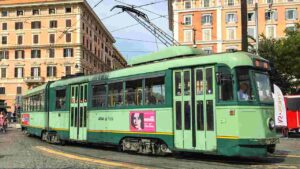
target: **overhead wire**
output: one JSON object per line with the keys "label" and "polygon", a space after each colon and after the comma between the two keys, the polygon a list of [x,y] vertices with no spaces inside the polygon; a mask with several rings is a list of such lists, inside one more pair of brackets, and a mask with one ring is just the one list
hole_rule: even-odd
{"label": "overhead wire", "polygon": [[[158,43],[154,41],[150,41],[138,39],[125,38],[121,37],[114,37],[114,38],[122,40],[135,41],[137,41],[147,43]],[[160,41],[159,43],[161,43]]]}

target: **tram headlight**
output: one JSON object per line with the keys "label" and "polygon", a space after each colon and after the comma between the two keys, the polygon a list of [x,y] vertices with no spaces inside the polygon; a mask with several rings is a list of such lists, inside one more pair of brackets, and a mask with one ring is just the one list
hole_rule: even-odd
{"label": "tram headlight", "polygon": [[275,123],[273,119],[271,117],[268,122],[268,126],[270,130],[273,130],[275,127]]}

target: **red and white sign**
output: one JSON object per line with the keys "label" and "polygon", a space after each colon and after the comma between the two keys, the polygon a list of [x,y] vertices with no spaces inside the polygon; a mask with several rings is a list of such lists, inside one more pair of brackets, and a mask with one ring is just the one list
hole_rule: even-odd
{"label": "red and white sign", "polygon": [[273,94],[274,100],[275,116],[275,125],[278,126],[287,126],[287,119],[286,112],[286,108],[284,100],[284,97],[279,87],[274,84],[274,96]]}
{"label": "red and white sign", "polygon": [[130,111],[130,131],[151,132],[155,132],[156,130],[156,112],[151,110],[147,110],[145,111]]}
{"label": "red and white sign", "polygon": [[21,120],[22,124],[23,125],[29,125],[30,123],[29,122],[30,114],[22,114],[22,122]]}

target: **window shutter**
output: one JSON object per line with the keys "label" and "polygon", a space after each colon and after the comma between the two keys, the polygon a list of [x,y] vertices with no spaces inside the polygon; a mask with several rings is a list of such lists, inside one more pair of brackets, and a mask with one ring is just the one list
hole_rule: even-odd
{"label": "window shutter", "polygon": [[47,77],[51,76],[50,75],[50,67],[47,67]]}
{"label": "window shutter", "polygon": [[18,51],[16,49],[15,54],[15,59],[18,59]]}
{"label": "window shutter", "polygon": [[21,68],[22,73],[22,77],[24,77],[24,68]]}
{"label": "window shutter", "polygon": [[23,49],[22,54],[22,59],[26,58],[25,57],[25,51]]}
{"label": "window shutter", "polygon": [[278,19],[278,12],[276,11],[274,11],[274,20],[277,21]]}
{"label": "window shutter", "polygon": [[38,67],[38,75],[40,78],[41,74],[41,69],[42,68]]}
{"label": "window shutter", "polygon": [[226,23],[230,22],[229,21],[229,16],[230,15],[226,14]]}
{"label": "window shutter", "polygon": [[294,10],[295,18],[295,20],[298,20],[298,11],[296,10]]}
{"label": "window shutter", "polygon": [[285,13],[285,20],[288,20],[288,10],[286,10]]}
{"label": "window shutter", "polygon": [[236,13],[234,16],[235,23],[239,22],[238,21],[238,15]]}
{"label": "window shutter", "polygon": [[63,49],[63,56],[66,57],[67,56],[66,53],[66,49]]}
{"label": "window shutter", "polygon": [[34,75],[34,68],[31,68],[31,77],[35,76]]}
{"label": "window shutter", "polygon": [[73,57],[73,47],[71,50],[71,57]]}
{"label": "window shutter", "polygon": [[204,20],[205,22],[204,17],[203,15],[201,18],[201,22],[203,26],[204,22],[205,24]]}
{"label": "window shutter", "polygon": [[208,23],[212,24],[213,20],[212,19],[212,15],[210,15],[209,18],[210,18],[210,22]]}
{"label": "window shutter", "polygon": [[15,78],[17,78],[18,72],[18,68],[15,68]]}
{"label": "window shutter", "polygon": [[56,67],[53,67],[53,76],[56,76],[56,71],[57,73]]}
{"label": "window shutter", "polygon": [[265,20],[268,20],[268,12],[265,12]]}

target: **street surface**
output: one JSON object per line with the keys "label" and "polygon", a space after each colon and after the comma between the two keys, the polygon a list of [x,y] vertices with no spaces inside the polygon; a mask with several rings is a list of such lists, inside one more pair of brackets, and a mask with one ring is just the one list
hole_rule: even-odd
{"label": "street surface", "polygon": [[64,146],[48,144],[35,137],[29,137],[22,133],[19,129],[13,128],[9,128],[6,134],[0,134],[0,168],[73,168],[135,168],[184,168],[188,169],[193,168],[249,168],[300,168],[300,136],[295,136],[292,138],[281,138],[275,154],[270,157],[261,159],[237,158],[233,158],[216,156],[199,154],[189,154],[171,155],[163,157],[159,156],[140,155],[127,153],[118,152],[115,147],[105,147],[97,145],[86,145],[71,143]]}

